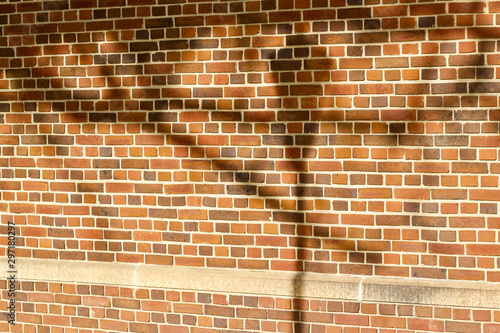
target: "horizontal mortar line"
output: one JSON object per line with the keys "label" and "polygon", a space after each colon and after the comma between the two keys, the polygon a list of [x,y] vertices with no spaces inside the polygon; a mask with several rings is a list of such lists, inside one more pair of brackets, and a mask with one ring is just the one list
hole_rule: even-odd
{"label": "horizontal mortar line", "polygon": [[[368,302],[379,302],[489,308],[498,308],[500,301],[500,285],[495,283],[460,281],[442,281],[438,280],[366,276],[336,275],[266,271],[240,271],[228,269],[201,268],[115,263],[101,263],[22,258],[17,264],[18,279],[22,281],[40,281],[123,286],[216,292],[240,294],[252,294],[325,299],[341,299]],[[7,265],[7,258],[2,258],[2,264]]]}

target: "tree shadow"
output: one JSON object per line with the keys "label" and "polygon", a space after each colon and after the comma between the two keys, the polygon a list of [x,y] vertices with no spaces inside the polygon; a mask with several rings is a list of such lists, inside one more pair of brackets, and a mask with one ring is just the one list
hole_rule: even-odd
{"label": "tree shadow", "polygon": [[[384,186],[383,173],[422,173],[421,183],[409,182],[412,187],[436,186],[435,173],[443,172],[424,162],[410,163],[426,153],[439,159],[435,148],[450,145],[464,148],[469,144],[467,136],[426,134],[428,124],[452,127],[463,121],[494,120],[495,114],[453,108],[481,106],[476,94],[496,93],[496,85],[490,82],[431,83],[442,75],[435,67],[445,70],[446,60],[439,48],[426,55],[408,53],[406,63],[403,57],[387,57],[379,43],[422,42],[422,31],[433,25],[431,17],[420,17],[414,30],[385,32],[376,14],[384,6],[363,6],[357,2],[333,9],[313,11],[307,15],[323,15],[310,31],[289,22],[295,13],[283,13],[273,1],[263,1],[260,8],[271,13],[245,13],[244,3],[214,4],[212,11],[222,14],[205,17],[215,27],[242,29],[263,23],[261,35],[228,36],[215,44],[201,16],[193,15],[144,19],[145,26],[134,28],[135,20],[123,25],[123,35],[114,30],[99,34],[114,8],[92,10],[97,39],[71,45],[80,62],[97,49],[110,53],[94,55],[84,76],[80,66],[27,66],[11,48],[2,48],[4,73],[18,91],[2,93],[5,123],[52,125],[52,134],[21,135],[20,145],[54,145],[56,158],[48,158],[43,168],[68,167],[66,179],[82,180],[73,188],[64,188],[70,195],[70,209],[95,196],[91,210],[77,213],[88,217],[87,224],[102,231],[86,258],[78,254],[80,244],[61,244],[65,250],[54,254],[61,259],[108,261],[117,259],[113,252],[129,251],[125,261],[173,265],[186,248],[199,258],[179,260],[179,264],[234,268],[296,271],[296,330],[303,330],[302,281],[305,273],[411,276],[420,274],[410,266],[398,268],[385,265],[383,253],[394,250],[389,241],[380,241],[384,228],[424,226],[431,228],[442,225],[441,219],[430,219],[428,214],[439,213],[431,205],[424,209],[422,204],[432,198],[401,194],[401,209],[387,214],[377,208],[399,185]],[[493,69],[484,67],[484,56],[469,58],[454,54],[449,61],[462,69],[449,79],[493,80]],[[81,158],[68,158],[73,145],[100,149],[91,166],[80,164]],[[48,216],[40,224],[65,226],[76,236],[71,219]],[[157,239],[152,230],[163,230],[160,239],[139,255],[134,240]],[[56,123],[84,125],[83,133],[58,133]],[[410,65],[421,70],[406,82],[389,68],[410,69]],[[229,244],[228,256],[216,257],[214,245]],[[366,160],[380,146],[380,156],[387,156],[387,162]],[[130,159],[130,144],[139,144],[142,154]],[[421,244],[414,243],[417,250],[399,245],[402,252],[421,253]],[[124,226],[139,226],[146,219],[146,231],[130,231]],[[70,214],[62,208],[50,207],[48,215]],[[99,172],[89,180],[82,170],[90,167]],[[43,2],[44,9],[68,9],[66,0],[57,8]],[[213,77],[193,79],[204,68]],[[3,143],[13,148],[20,144],[7,136]],[[92,77],[91,87],[72,85]],[[481,52],[494,52],[489,42],[483,42]],[[381,75],[393,75],[394,83],[383,83]],[[230,207],[224,201],[224,194],[234,196]],[[151,205],[146,197],[157,195],[158,201]],[[216,222],[203,231],[202,225],[211,220]],[[144,155],[147,148],[156,147],[151,156]],[[248,253],[251,244],[264,247]],[[64,72],[70,82],[56,79]],[[117,206],[115,200],[135,207]],[[36,49],[28,46],[25,57]],[[399,163],[389,162],[391,153]],[[442,33],[433,28],[428,35]],[[249,204],[253,198],[257,214]],[[444,37],[454,32],[441,30]],[[43,50],[58,53],[46,45]],[[69,25],[67,35],[75,34]],[[127,37],[131,29],[136,29],[134,35]],[[205,59],[207,51],[214,62]],[[268,226],[270,235],[261,233]],[[130,174],[136,183],[127,181]],[[180,27],[187,31],[184,39]],[[364,28],[375,32],[358,32]],[[433,273],[441,277],[438,267]],[[415,84],[420,79],[430,82]],[[39,89],[47,89],[42,97]]]}

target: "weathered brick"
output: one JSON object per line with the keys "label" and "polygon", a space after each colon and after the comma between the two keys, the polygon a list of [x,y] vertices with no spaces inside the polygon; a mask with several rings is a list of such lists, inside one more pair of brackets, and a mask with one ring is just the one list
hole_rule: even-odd
{"label": "weathered brick", "polygon": [[194,88],[193,91],[193,97],[222,97],[223,91],[223,89],[221,88]]}
{"label": "weathered brick", "polygon": [[500,84],[495,82],[471,82],[473,83],[469,83],[469,92],[472,93],[496,93],[500,92]]}
{"label": "weathered brick", "polygon": [[355,36],[355,43],[362,43],[360,44],[369,43],[380,43],[387,42],[389,39],[389,34],[386,32],[376,32],[372,33],[356,33]]}
{"label": "weathered brick", "polygon": [[173,25],[173,19],[171,18],[158,18],[156,19],[146,19],[145,22],[145,27],[146,29],[153,28],[163,28],[172,27]]}
{"label": "weathered brick", "polygon": [[263,23],[267,23],[268,19],[267,13],[251,13],[249,14],[238,14],[237,17],[237,24],[248,24]]}
{"label": "weathered brick", "polygon": [[465,83],[443,83],[441,84],[431,84],[431,90],[432,94],[459,94],[466,93],[467,91],[467,84]]}

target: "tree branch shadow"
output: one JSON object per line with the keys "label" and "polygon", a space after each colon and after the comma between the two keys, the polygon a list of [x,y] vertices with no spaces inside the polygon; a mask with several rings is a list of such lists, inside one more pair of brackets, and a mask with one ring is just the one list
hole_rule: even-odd
{"label": "tree branch shadow", "polygon": [[[191,83],[203,61],[182,61],[182,51],[216,51],[209,39],[174,35],[174,24],[181,23],[188,29],[202,29],[198,16],[151,19],[150,28],[137,30],[129,52],[123,52],[121,42],[113,35],[96,48],[109,50],[105,62],[101,54],[93,57],[92,73],[78,76],[78,67],[68,67],[68,77],[104,80],[106,88],[97,86],[87,89],[62,86],[39,93],[48,83],[42,77],[56,78],[49,68],[35,66],[27,70],[12,48],[1,48],[3,71],[18,90],[14,98],[11,89],[4,95],[4,123],[11,123],[10,116],[23,110],[22,124],[27,123],[26,112],[36,124],[91,125],[85,135],[61,133],[22,136],[17,144],[8,135],[2,143],[14,147],[22,145],[53,145],[65,168],[72,145],[104,145],[92,167],[100,172],[94,183],[110,181],[118,168],[131,172],[139,170],[141,180],[160,183],[159,170],[169,170],[171,177],[156,205],[148,205],[146,220],[151,220],[153,228],[164,229],[160,241],[151,245],[151,252],[125,258],[154,264],[175,264],[176,253],[170,256],[165,242],[175,242],[175,252],[194,244],[203,263],[214,256],[211,244],[222,240],[206,239],[193,244],[193,234],[201,231],[200,222],[215,221],[212,231],[221,232],[223,245],[235,223],[234,210],[216,208],[221,194],[242,195],[244,200],[261,199],[260,216],[244,220],[246,236],[250,225],[262,225],[270,219],[280,231],[269,238],[258,232],[232,241],[235,257],[211,262],[212,267],[237,267],[244,262],[252,269],[272,269],[296,272],[294,304],[296,331],[309,330],[309,325],[303,321],[303,281],[306,273],[374,275],[383,263],[383,252],[394,250],[385,242],[369,243],[356,236],[356,218],[367,215],[369,203],[386,197],[382,190],[361,194],[357,185],[367,185],[372,175],[374,189],[381,186],[377,173],[403,172],[405,176],[415,172],[402,163],[350,160],[356,147],[430,148],[447,145],[466,146],[463,137],[425,135],[424,122],[488,120],[486,112],[454,110],[458,106],[477,107],[480,99],[474,95],[496,93],[491,83],[477,82],[433,84],[442,56],[407,56],[422,75],[407,84],[394,80],[394,90],[384,90],[367,83],[366,73],[374,67],[383,71],[397,64],[376,63],[384,54],[376,50],[377,43],[391,43],[392,34],[377,31],[358,35],[358,27],[377,26],[377,19],[365,13],[368,6],[355,5],[351,8],[338,8],[341,20],[327,18],[317,24],[318,34],[297,34],[294,27],[283,18],[275,24],[275,38],[284,37],[276,46],[250,47],[250,39],[258,36],[225,39],[229,50],[234,47],[243,53],[232,68],[214,69],[212,84]],[[97,260],[117,260],[110,252],[119,251],[120,240],[133,252],[137,250],[130,232],[114,233],[105,230],[129,223],[139,225],[141,219],[113,204],[113,196],[123,196],[131,206],[144,205],[145,196],[160,194],[157,186],[126,187],[127,177],[114,181],[128,190],[87,187],[83,181],[69,191],[77,196],[74,203],[76,207],[87,194],[102,193],[87,215],[102,231]],[[380,227],[380,235],[387,227],[437,226],[427,218],[420,203],[431,198],[402,198],[402,216],[378,214],[360,226]],[[135,158],[115,164],[115,153],[138,141],[143,151],[152,146],[167,148],[163,157]],[[459,67],[464,62],[463,77],[471,80],[494,79],[491,69],[485,67],[484,56],[474,57],[469,65],[459,54],[454,60]],[[228,23],[226,15],[220,15],[220,26],[240,27],[263,23],[261,13],[253,19],[243,10],[243,2],[229,4],[238,14],[237,21]],[[256,260],[240,250],[258,238],[273,257],[267,260]],[[319,155],[318,148],[332,148],[332,155],[316,169],[316,179],[310,179],[309,171]],[[349,70],[349,64],[340,65],[339,45],[344,46],[349,62],[360,61],[360,68]],[[311,49],[320,46],[323,41],[332,48],[331,56],[313,57]],[[396,276],[415,276],[413,271],[391,267],[385,274]],[[217,74],[229,74],[228,84],[214,85]],[[258,158],[238,155],[239,146],[258,154]],[[149,88],[139,88],[137,79],[150,76]],[[193,207],[207,207],[204,216],[188,213]],[[256,81],[251,94],[241,74]],[[76,164],[67,177],[80,177],[81,167]],[[263,1],[261,9],[276,10],[274,1]],[[334,189],[333,178],[344,171],[346,176]],[[96,129],[102,125],[109,128],[109,135],[100,135]],[[274,147],[283,147],[282,155],[269,156]],[[336,148],[346,148],[351,154],[337,156]],[[151,41],[154,31],[163,29],[166,33]],[[124,80],[134,78],[132,88],[123,88]],[[67,254],[66,259],[76,259],[78,247]],[[328,202],[328,208],[315,211],[322,200]],[[419,162],[421,173],[435,173]],[[180,225],[181,231],[167,229],[172,222]],[[368,103],[379,103],[373,111],[366,104],[366,98],[372,98]],[[223,132],[222,125],[234,126],[234,132]],[[259,140],[255,128],[268,130]],[[173,178],[176,171],[183,181],[178,185]],[[485,41],[483,52],[495,52]],[[55,219],[48,218],[44,224],[56,226]],[[26,88],[35,76],[37,87]],[[200,129],[208,132],[200,144]],[[284,246],[277,236],[288,235]],[[185,220],[179,218],[178,210],[185,210]],[[66,215],[62,209],[48,215]],[[203,186],[199,176],[211,180]],[[417,39],[421,29],[409,34]],[[59,224],[72,228],[67,219]],[[421,78],[432,83],[415,84]],[[434,108],[443,110],[436,119]],[[380,132],[373,134],[373,126],[379,126]],[[474,67],[474,78],[466,71]],[[279,260],[282,252],[290,260]],[[283,185],[283,175],[291,179]],[[375,55],[367,56],[368,46]],[[337,83],[341,78],[352,84]],[[498,115],[489,112],[490,121]],[[176,59],[170,63],[168,52]],[[375,238],[378,230],[370,229]],[[86,50],[77,57],[87,56]],[[250,94],[237,99],[233,96]]]}

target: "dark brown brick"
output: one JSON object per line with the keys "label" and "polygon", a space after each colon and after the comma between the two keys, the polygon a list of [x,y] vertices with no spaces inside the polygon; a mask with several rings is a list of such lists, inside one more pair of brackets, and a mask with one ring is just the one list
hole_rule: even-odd
{"label": "dark brown brick", "polygon": [[295,45],[318,45],[318,35],[313,35],[309,34],[307,35],[298,35],[286,36],[286,45],[294,46]]}
{"label": "dark brown brick", "polygon": [[337,33],[333,34],[321,34],[320,36],[320,40],[321,44],[349,44],[353,43],[354,38],[352,33],[343,33],[335,34]]}
{"label": "dark brown brick", "polygon": [[281,212],[273,212],[273,221],[284,222],[297,222],[301,223],[304,222],[304,213]]}
{"label": "dark brown brick", "polygon": [[[131,43],[130,44],[130,51],[133,52],[140,52],[153,51],[157,51],[159,48],[158,42],[133,42]],[[120,75],[124,75],[122,74],[118,74],[118,67],[117,70],[117,74]],[[140,74],[142,73],[138,73],[136,74]]]}
{"label": "dark brown brick", "polygon": [[292,196],[299,197],[322,197],[323,195],[323,188],[319,187],[293,187],[291,192]]}
{"label": "dark brown brick", "polygon": [[250,38],[248,37],[243,37],[241,38],[222,38],[221,41],[221,47],[224,48],[237,48],[250,47]]}
{"label": "dark brown brick", "polygon": [[71,91],[67,90],[49,90],[45,92],[45,98],[49,100],[64,100],[71,99]]}
{"label": "dark brown brick", "polygon": [[378,215],[376,218],[376,224],[379,225],[383,225],[398,226],[405,225],[409,226],[410,224],[410,218],[409,216],[401,215]]}
{"label": "dark brown brick", "polygon": [[237,23],[240,24],[248,24],[263,23],[267,23],[268,19],[267,13],[252,13],[248,14],[238,14],[237,17]]}
{"label": "dark brown brick", "polygon": [[180,26],[203,26],[204,24],[204,20],[203,16],[181,16],[175,18],[175,26],[179,27]]}
{"label": "dark brown brick", "polygon": [[152,122],[176,122],[177,120],[177,113],[173,112],[154,112],[148,114],[148,120]]}
{"label": "dark brown brick", "polygon": [[103,192],[104,190],[104,184],[102,183],[79,183],[77,186],[77,191],[80,192]]}
{"label": "dark brown brick", "polygon": [[344,198],[356,198],[357,196],[357,191],[356,189],[336,188],[326,187],[328,188],[325,188],[325,197]]}
{"label": "dark brown brick", "polygon": [[25,135],[21,136],[21,143],[24,144],[46,144],[47,142],[47,136],[45,135],[30,135],[26,136]]}
{"label": "dark brown brick", "polygon": [[443,216],[414,216],[413,215],[411,224],[414,226],[436,227],[446,227],[447,222],[447,218]]}
{"label": "dark brown brick", "polygon": [[39,123],[58,123],[59,121],[59,115],[57,114],[43,114],[37,113],[33,115],[33,121]]}
{"label": "dark brown brick", "polygon": [[356,33],[355,36],[355,43],[360,43],[364,44],[369,43],[380,43],[387,42],[389,39],[389,34],[386,32],[376,32],[372,33]]}
{"label": "dark brown brick", "polygon": [[246,160],[244,163],[244,169],[247,170],[274,170],[274,163],[273,161],[263,160]]}
{"label": "dark brown brick", "polygon": [[15,55],[14,49],[12,48],[0,48],[0,57],[14,57]]}
{"label": "dark brown brick", "polygon": [[485,62],[484,55],[480,54],[471,54],[467,55],[450,55],[449,60],[449,65],[452,66],[481,66],[485,64]]}
{"label": "dark brown brick", "polygon": [[279,146],[286,145],[293,145],[293,137],[290,135],[264,135],[262,138],[262,143],[265,145],[281,145]]}
{"label": "dark brown brick", "polygon": [[209,219],[212,220],[220,220],[231,221],[235,221],[239,220],[239,212],[235,211],[219,210],[221,211],[210,211],[209,214]]}
{"label": "dark brown brick", "polygon": [[453,135],[438,135],[440,136],[435,136],[435,145],[438,146],[468,146],[469,144],[469,138],[468,136],[458,135],[457,136]]}
{"label": "dark brown brick", "polygon": [[193,88],[193,97],[222,97],[223,93],[223,89],[221,88]]}
{"label": "dark brown brick", "polygon": [[422,84],[396,84],[395,87],[395,91],[397,95],[412,95],[429,94],[430,92],[430,84],[420,83]]}
{"label": "dark brown brick", "polygon": [[488,167],[487,163],[462,162],[453,162],[452,165],[452,172],[455,173],[482,173],[480,174],[488,173]]}
{"label": "dark brown brick", "polygon": [[302,61],[298,60],[275,60],[271,61],[271,70],[274,71],[283,71],[296,70],[300,70],[302,67]]}
{"label": "dark brown brick", "polygon": [[97,216],[115,216],[115,217],[119,215],[119,211],[118,208],[114,207],[92,207],[92,215]]}
{"label": "dark brown brick", "polygon": [[149,216],[155,218],[175,218],[177,217],[176,210],[172,209],[151,208],[150,208],[149,211]]}
{"label": "dark brown brick", "polygon": [[54,1],[44,1],[43,4],[43,9],[44,11],[55,10],[64,10],[69,9],[69,1],[65,0],[58,0]]}
{"label": "dark brown brick", "polygon": [[163,28],[172,27],[173,25],[173,19],[171,18],[158,18],[156,19],[146,19],[145,22],[145,27],[146,29],[155,28]]}
{"label": "dark brown brick", "polygon": [[354,8],[350,9],[339,9],[337,12],[337,18],[340,19],[346,19],[355,18],[353,19],[370,18],[371,16],[371,12],[370,8]]}
{"label": "dark brown brick", "polygon": [[73,99],[99,99],[100,97],[100,91],[98,90],[74,90],[73,93]]}
{"label": "dark brown brick", "polygon": [[164,232],[163,234],[162,232],[162,237],[163,241],[180,242],[190,242],[191,236],[190,234],[186,233],[180,233],[168,232]]}
{"label": "dark brown brick", "polygon": [[472,93],[499,93],[500,91],[500,83],[494,82],[471,82],[473,83],[469,83],[469,92]]}
{"label": "dark brown brick", "polygon": [[339,146],[345,145],[352,146],[357,146],[361,145],[361,136],[357,135],[344,135],[340,134],[338,135],[332,135],[329,137],[329,141],[330,145]]}
{"label": "dark brown brick", "polygon": [[254,185],[227,185],[227,194],[240,195],[255,195],[257,192],[257,187]]}
{"label": "dark brown brick", "polygon": [[49,144],[60,145],[73,145],[74,143],[74,138],[73,136],[65,135],[48,135],[48,142]]}
{"label": "dark brown brick", "polygon": [[433,137],[431,136],[417,135],[399,135],[399,145],[408,146],[432,146],[433,144]]}
{"label": "dark brown brick", "polygon": [[218,48],[220,42],[216,39],[200,39],[198,40],[190,40],[189,44],[191,49],[203,49],[207,48],[209,49],[214,48]]}
{"label": "dark brown brick", "polygon": [[431,88],[432,94],[460,94],[467,93],[467,83],[445,83],[439,84],[435,83],[437,84],[431,84]]}
{"label": "dark brown brick", "polygon": [[163,50],[169,50],[182,49],[186,49],[190,46],[189,45],[187,40],[174,40],[170,41],[169,40],[165,41],[160,41],[160,49]]}
{"label": "dark brown brick", "polygon": [[120,66],[116,66],[116,75],[139,75],[143,74],[143,66],[139,65],[118,65]]}

